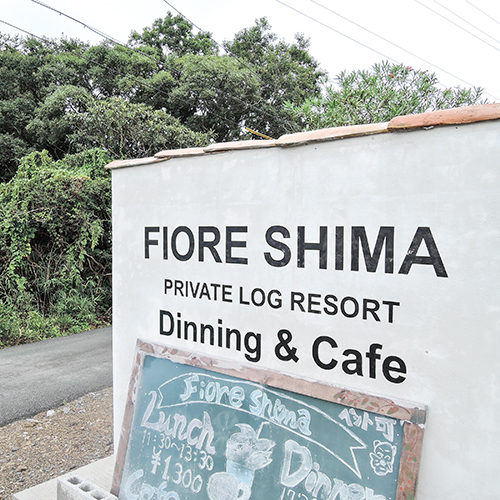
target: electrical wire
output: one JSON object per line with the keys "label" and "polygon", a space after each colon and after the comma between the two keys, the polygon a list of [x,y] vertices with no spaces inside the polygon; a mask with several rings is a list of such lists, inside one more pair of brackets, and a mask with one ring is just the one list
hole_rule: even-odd
{"label": "electrical wire", "polygon": [[[158,62],[148,54],[139,51],[128,46],[99,30],[38,0],[32,0],[33,2],[53,11],[68,18],[90,30],[103,38],[129,50],[139,53]],[[310,0],[315,4],[342,18],[375,36],[392,45],[425,62],[430,65],[470,86],[475,87],[472,84],[433,64],[428,61],[371,31],[328,8],[314,0]],[[398,61],[347,35],[285,3],[281,0],[275,0],[279,3],[321,25],[376,53],[393,62],[398,64]],[[255,106],[229,94],[224,93],[230,98],[271,117],[276,118],[275,116]],[[182,13],[166,0],[163,1],[191,24],[199,30],[203,32],[203,30],[189,19]],[[228,119],[208,109],[207,112],[223,120],[224,122],[239,126],[236,122],[228,121]],[[165,92],[141,81],[140,82],[142,86],[148,87],[156,91],[168,95]],[[177,96],[171,96],[185,104],[191,105],[192,104]],[[117,73],[122,76],[131,78],[136,82],[140,81],[127,75]],[[32,36],[40,38],[19,28],[15,28]],[[216,44],[226,50],[221,44],[214,40]],[[498,98],[485,92],[486,94],[498,100]],[[0,21],[7,25],[12,26],[4,21]],[[423,5],[427,7],[418,0],[414,0]],[[230,54],[237,60],[236,56]],[[82,54],[80,57],[85,58]],[[291,122],[287,122],[289,126]]]}
{"label": "electrical wire", "polygon": [[[180,11],[170,3],[166,0],[163,0],[167,5],[175,11],[183,18],[189,23],[201,32],[204,33],[208,33],[200,27],[195,24]],[[253,70],[249,67],[248,67],[246,63],[242,61],[233,53],[229,50],[229,54],[243,66],[251,71]],[[212,39],[218,47],[222,49],[224,52],[228,53],[227,48],[212,37]],[[254,74],[255,77],[255,73]]]}
{"label": "electrical wire", "polygon": [[[469,86],[474,88],[474,85],[461,78],[426,60],[381,36],[325,6],[315,0],[310,0],[315,4],[336,15],[356,26],[418,59],[443,72]],[[129,50],[135,50],[95,28],[46,4],[40,0],[31,0],[38,4],[68,18],[89,29],[100,36],[116,44]],[[300,11],[280,0],[275,0],[279,3],[339,34],[397,64],[399,62],[394,59],[381,52],[374,49],[363,43]],[[262,114],[276,119],[276,116],[261,109],[252,104],[242,100],[235,96],[225,93],[225,95],[248,108],[252,108]],[[167,0],[163,0],[167,5],[175,11],[189,23],[201,32],[206,32],[192,21]],[[289,129],[295,131],[298,129],[290,122],[286,120],[283,122],[286,123]],[[229,54],[244,66],[249,68],[233,54],[229,50]],[[227,52],[224,46],[214,40],[217,45]],[[153,59],[147,54],[137,51],[146,57]],[[484,93],[498,100],[498,98],[486,92]],[[415,0],[420,4],[419,0]]]}
{"label": "electrical wire", "polygon": [[[166,4],[174,10],[182,17],[201,32],[206,32],[203,30],[193,22],[189,19],[182,13],[170,3],[166,0],[163,0]],[[216,41],[214,40],[222,49],[224,47]]]}
{"label": "electrical wire", "polygon": [[[373,52],[374,52],[397,64],[400,62],[394,59],[371,47],[353,38],[321,21],[287,4],[281,0],[276,0],[277,2],[286,7],[311,20],[316,23],[321,25],[332,31],[333,31],[363,47],[368,49]],[[476,88],[476,86],[465,80],[435,65],[430,63],[419,57],[415,55],[414,57],[417,57],[443,72],[467,85],[471,87]],[[499,98],[489,93],[485,92],[483,93],[497,100],[500,100]]]}
{"label": "electrical wire", "polygon": [[462,30],[489,46],[496,50],[500,52],[500,49],[494,46],[473,33],[457,23],[456,23],[444,15],[431,8],[431,7],[425,4],[419,0],[415,0],[415,2],[416,2],[447,21]]}
{"label": "electrical wire", "polygon": [[447,7],[436,0],[432,0],[441,7],[460,19],[461,20],[478,31],[487,36],[493,40],[498,43],[500,43],[500,41],[490,35],[476,26],[457,14],[452,10]]}
{"label": "electrical wire", "polygon": [[324,23],[301,11],[287,4],[281,0],[275,0],[280,4],[313,21],[338,34],[367,49],[378,54],[387,59],[397,64],[400,63],[399,62],[387,55],[347,35]]}
{"label": "electrical wire", "polygon": [[72,20],[77,23],[88,29],[101,37],[106,38],[112,41],[117,44],[122,45],[118,40],[116,40],[100,31],[87,24],[82,22],[75,18],[63,13],[58,10],[39,0],[31,0],[31,1],[44,7]]}
{"label": "electrical wire", "polygon": [[498,24],[500,24],[500,22],[482,10],[474,4],[468,0],[464,0],[468,3],[473,7],[475,8],[484,15],[492,20]]}
{"label": "electrical wire", "polygon": [[372,31],[353,21],[342,15],[323,5],[315,0],[311,0],[311,2],[338,16],[365,31],[389,44],[390,44],[412,56],[420,60],[442,72],[447,74],[452,77],[472,87],[475,87],[466,81],[455,75],[432,63],[412,52],[405,49],[399,45],[383,37]]}

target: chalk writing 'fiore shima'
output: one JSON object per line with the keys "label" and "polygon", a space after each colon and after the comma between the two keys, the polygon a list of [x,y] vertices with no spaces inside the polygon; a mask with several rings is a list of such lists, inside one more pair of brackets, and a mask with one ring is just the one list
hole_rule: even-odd
{"label": "chalk writing 'fiore shima'", "polygon": [[202,399],[208,402],[237,409],[243,408],[252,414],[277,424],[298,431],[302,434],[307,436],[311,435],[310,427],[311,415],[307,409],[301,407],[295,411],[289,410],[279,398],[272,400],[268,394],[260,389],[253,390],[249,396],[249,405],[247,406],[245,389],[238,385],[233,386],[225,385],[218,381],[211,381],[207,382],[195,374],[184,379],[184,392],[179,396],[182,402]]}

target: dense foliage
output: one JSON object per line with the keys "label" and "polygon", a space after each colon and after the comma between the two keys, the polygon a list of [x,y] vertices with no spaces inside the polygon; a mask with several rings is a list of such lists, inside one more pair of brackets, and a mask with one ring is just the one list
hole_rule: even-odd
{"label": "dense foliage", "polygon": [[[308,96],[320,96],[322,72],[318,63],[308,54],[308,42],[300,35],[290,44],[278,39],[265,19],[258,20],[253,28],[239,32],[232,41],[225,42],[228,54],[219,54],[219,47],[208,32],[193,33],[193,26],[181,17],[169,14],[163,19],[159,19],[140,33],[133,31],[127,45],[116,44],[106,40],[95,46],[73,39],[56,40],[0,36],[0,180],[8,180],[15,172],[19,158],[30,152],[45,150],[55,159],[96,146],[106,149],[116,158],[148,155],[163,149],[200,145],[250,137],[247,127],[275,137],[285,133],[299,130],[290,113],[283,105],[286,100],[300,106]],[[103,132],[103,124],[108,118],[112,124]],[[116,137],[120,137],[120,146],[115,146]]]}
{"label": "dense foliage", "polygon": [[63,160],[53,161],[47,153],[32,153],[23,159],[15,176],[9,183],[0,184],[0,345],[10,345],[51,336],[82,331],[110,321],[111,303],[111,191],[110,173],[103,168],[112,158],[103,150],[89,150],[84,153],[68,156]]}
{"label": "dense foliage", "polygon": [[103,166],[115,159],[151,156],[160,150],[204,146],[214,142],[252,138],[249,128],[271,137],[308,129],[388,120],[394,116],[480,102],[480,89],[440,89],[434,75],[401,65],[379,64],[370,70],[339,74],[336,86],[329,86],[326,75],[309,52],[309,41],[299,34],[291,44],[277,37],[264,17],[219,46],[208,32],[194,32],[191,23],[171,13],[139,32],[132,32],[126,46],[106,40],[95,46],[76,39],[49,39],[12,37],[0,34],[0,347],[78,331],[108,323],[111,319],[111,263],[110,176]]}
{"label": "dense foliage", "polygon": [[359,70],[348,73],[343,71],[336,77],[336,86],[328,86],[323,96],[307,98],[301,105],[289,102],[287,107],[297,119],[301,120],[304,128],[311,129],[384,122],[396,116],[429,112],[437,110],[481,103],[481,89],[441,88],[435,74],[402,65],[385,62],[375,65],[369,70]]}

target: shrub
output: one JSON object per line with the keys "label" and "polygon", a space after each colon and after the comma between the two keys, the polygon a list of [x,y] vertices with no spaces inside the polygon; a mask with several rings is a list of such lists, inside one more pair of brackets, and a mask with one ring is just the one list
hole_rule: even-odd
{"label": "shrub", "polygon": [[102,150],[94,149],[55,161],[45,152],[32,153],[21,160],[18,171],[11,181],[0,186],[0,346],[12,345],[85,330],[109,323],[111,316],[111,189],[110,173],[103,167],[113,159]]}

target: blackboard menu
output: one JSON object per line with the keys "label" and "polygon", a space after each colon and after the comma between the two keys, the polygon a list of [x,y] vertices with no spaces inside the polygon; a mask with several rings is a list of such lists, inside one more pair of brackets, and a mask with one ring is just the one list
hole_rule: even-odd
{"label": "blackboard menu", "polygon": [[118,456],[113,488],[121,500],[235,500],[264,499],[289,500],[395,500],[414,497],[426,409],[416,405],[402,405],[386,399],[249,367],[243,370],[226,362],[215,367],[214,360],[168,348],[139,342],[138,355],[133,377]]}

